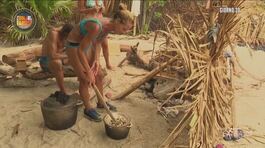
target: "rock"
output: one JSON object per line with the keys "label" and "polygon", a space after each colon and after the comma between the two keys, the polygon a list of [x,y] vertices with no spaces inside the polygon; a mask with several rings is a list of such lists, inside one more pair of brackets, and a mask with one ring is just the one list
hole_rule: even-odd
{"label": "rock", "polygon": [[151,99],[154,97],[153,94],[154,93],[148,92],[145,94]]}
{"label": "rock", "polygon": [[168,96],[167,94],[172,92],[174,91],[176,86],[178,85],[178,81],[176,80],[170,80],[164,79],[166,80],[160,79],[158,79],[155,84],[154,87],[153,91],[154,97],[155,97],[160,100],[163,100],[169,97]]}
{"label": "rock", "polygon": [[173,106],[176,105],[182,105],[184,102],[184,100],[178,99],[174,99],[170,100],[172,102],[170,102]]}
{"label": "rock", "polygon": [[163,112],[169,117],[176,118],[179,113],[180,112],[176,109],[172,110],[174,109],[169,109],[165,107],[163,107]]}
{"label": "rock", "polygon": [[148,93],[153,93],[154,86],[156,82],[156,79],[152,79],[150,80],[139,87],[141,89],[147,92]]}

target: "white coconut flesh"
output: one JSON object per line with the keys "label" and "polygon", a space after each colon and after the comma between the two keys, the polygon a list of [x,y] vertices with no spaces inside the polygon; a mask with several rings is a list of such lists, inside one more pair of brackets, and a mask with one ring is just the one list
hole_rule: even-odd
{"label": "white coconut flesh", "polygon": [[114,115],[113,113],[114,119],[115,117],[116,123],[108,114],[105,118],[105,122],[106,124],[111,126],[114,127],[120,127],[129,125],[129,122],[127,118],[123,115],[115,113]]}

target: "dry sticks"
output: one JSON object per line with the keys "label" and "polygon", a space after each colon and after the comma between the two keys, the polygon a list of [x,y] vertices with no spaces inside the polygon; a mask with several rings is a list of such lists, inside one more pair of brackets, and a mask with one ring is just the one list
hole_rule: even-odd
{"label": "dry sticks", "polygon": [[[214,146],[218,139],[219,132],[224,128],[233,126],[231,118],[232,114],[232,108],[233,90],[230,84],[229,80],[226,76],[226,69],[225,60],[222,55],[224,50],[229,43],[229,39],[226,34],[232,31],[239,21],[235,14],[231,13],[229,14],[218,14],[217,19],[220,26],[219,30],[217,33],[217,38],[216,42],[211,41],[209,46],[203,47],[207,49],[202,51],[199,41],[199,37],[188,31],[182,24],[179,16],[175,21],[172,17],[168,25],[167,30],[162,32],[167,39],[167,44],[166,46],[177,51],[178,56],[182,58],[183,64],[189,73],[189,77],[185,81],[180,87],[170,94],[171,95],[166,101],[170,100],[174,95],[181,94],[180,99],[185,99],[185,94],[189,93],[193,95],[193,102],[185,107],[186,111],[184,116],[180,122],[162,144],[161,147],[174,147],[177,136],[180,134],[185,127],[189,127],[190,142],[189,147],[193,148],[198,147],[208,148]],[[235,0],[228,3],[229,7],[240,7],[244,0]],[[170,108],[174,109],[174,105]]]}

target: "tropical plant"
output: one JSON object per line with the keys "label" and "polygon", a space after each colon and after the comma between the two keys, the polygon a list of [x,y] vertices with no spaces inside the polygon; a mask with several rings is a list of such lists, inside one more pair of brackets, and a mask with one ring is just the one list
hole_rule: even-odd
{"label": "tropical plant", "polygon": [[162,7],[166,4],[167,1],[165,0],[159,0],[155,1],[149,0],[151,1],[143,1],[142,4],[143,8],[142,6],[142,21],[141,25],[142,24],[140,31],[141,29],[141,33],[145,34],[148,33],[151,21],[153,17],[160,17],[162,16],[161,13],[155,11],[159,8]]}
{"label": "tropical plant", "polygon": [[[70,0],[11,0],[13,1],[7,0],[2,0],[0,4],[0,18],[2,19],[9,20],[9,25],[7,28],[6,40],[13,42],[12,43],[18,44],[29,39],[30,38],[35,37],[33,38],[40,37],[45,37],[48,31],[48,25],[53,24],[59,23],[61,19],[62,20],[63,20],[68,17],[71,17],[72,12],[71,8],[72,9],[74,5],[74,1]],[[23,32],[17,30],[12,26],[11,22],[13,15],[17,10],[22,9],[22,8],[26,8],[32,11],[35,15],[37,19],[37,23],[33,31]]]}

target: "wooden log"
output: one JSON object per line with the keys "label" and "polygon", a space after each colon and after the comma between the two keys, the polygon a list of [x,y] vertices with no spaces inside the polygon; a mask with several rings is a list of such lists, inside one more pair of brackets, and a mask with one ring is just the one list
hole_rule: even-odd
{"label": "wooden log", "polygon": [[41,48],[43,47],[39,46],[37,47],[31,48],[21,51],[23,52],[9,54],[5,55],[2,56],[2,61],[7,64],[11,66],[14,66],[16,63],[17,59],[25,59],[27,61],[33,61],[37,59],[41,54]]}
{"label": "wooden log", "polygon": [[[34,72],[31,72],[31,70],[27,70],[24,74],[23,76],[26,78],[33,80],[44,80],[49,78],[53,78],[55,76],[51,73],[47,72],[45,72],[38,70]],[[64,68],[66,67],[62,68],[64,69],[64,77],[74,77],[76,76],[74,72],[70,69],[68,67]]]}
{"label": "wooden log", "polygon": [[37,81],[28,79],[24,77],[18,77],[16,78],[17,77],[13,78],[7,79],[3,81],[0,83],[0,87],[7,88],[27,88],[40,87],[47,86],[55,84],[56,83],[52,80],[43,80]]}
{"label": "wooden log", "polygon": [[0,65],[0,73],[4,75],[10,76],[14,76],[16,73],[15,68],[9,65]]}
{"label": "wooden log", "polygon": [[131,46],[127,45],[125,45],[121,44],[120,47],[120,52],[127,52],[131,51]]}
{"label": "wooden log", "polygon": [[123,52],[127,52],[126,56],[118,65],[118,67],[121,67],[123,63],[127,60],[129,61],[129,63],[141,68],[148,69],[149,65],[149,59],[144,53],[146,52],[142,51],[138,51],[139,41],[137,44],[133,46],[125,45],[120,45],[120,51]]}
{"label": "wooden log", "polygon": [[172,58],[168,61],[164,63],[159,67],[157,67],[150,72],[141,79],[140,79],[132,84],[131,86],[124,91],[114,97],[113,100],[122,99],[124,98],[135,90],[143,84],[152,78],[165,68],[169,65],[176,61],[178,58],[178,56],[176,56]]}
{"label": "wooden log", "polygon": [[118,67],[122,67],[122,65],[127,59],[127,57],[125,57],[118,65]]}
{"label": "wooden log", "polygon": [[27,70],[27,66],[26,59],[24,58],[17,58],[16,61],[15,70],[18,72],[25,72]]}
{"label": "wooden log", "polygon": [[[41,71],[40,69],[36,70],[32,69],[28,69],[24,74],[23,76],[26,78],[34,80],[42,80],[50,78],[53,78],[54,77],[52,73],[46,72]],[[65,77],[76,77],[76,75],[71,66],[63,66],[64,76]],[[107,73],[106,69],[102,69],[103,75],[104,76],[108,75],[107,74]]]}
{"label": "wooden log", "polygon": [[126,54],[127,59],[129,62],[129,63],[134,65],[140,68],[148,69],[149,65],[149,58],[147,56],[146,57],[142,51],[138,51],[136,52],[127,52],[127,56]]}
{"label": "wooden log", "polygon": [[136,77],[139,76],[143,76],[147,74],[145,73],[138,74],[134,73],[131,73],[125,72],[124,75]]}

